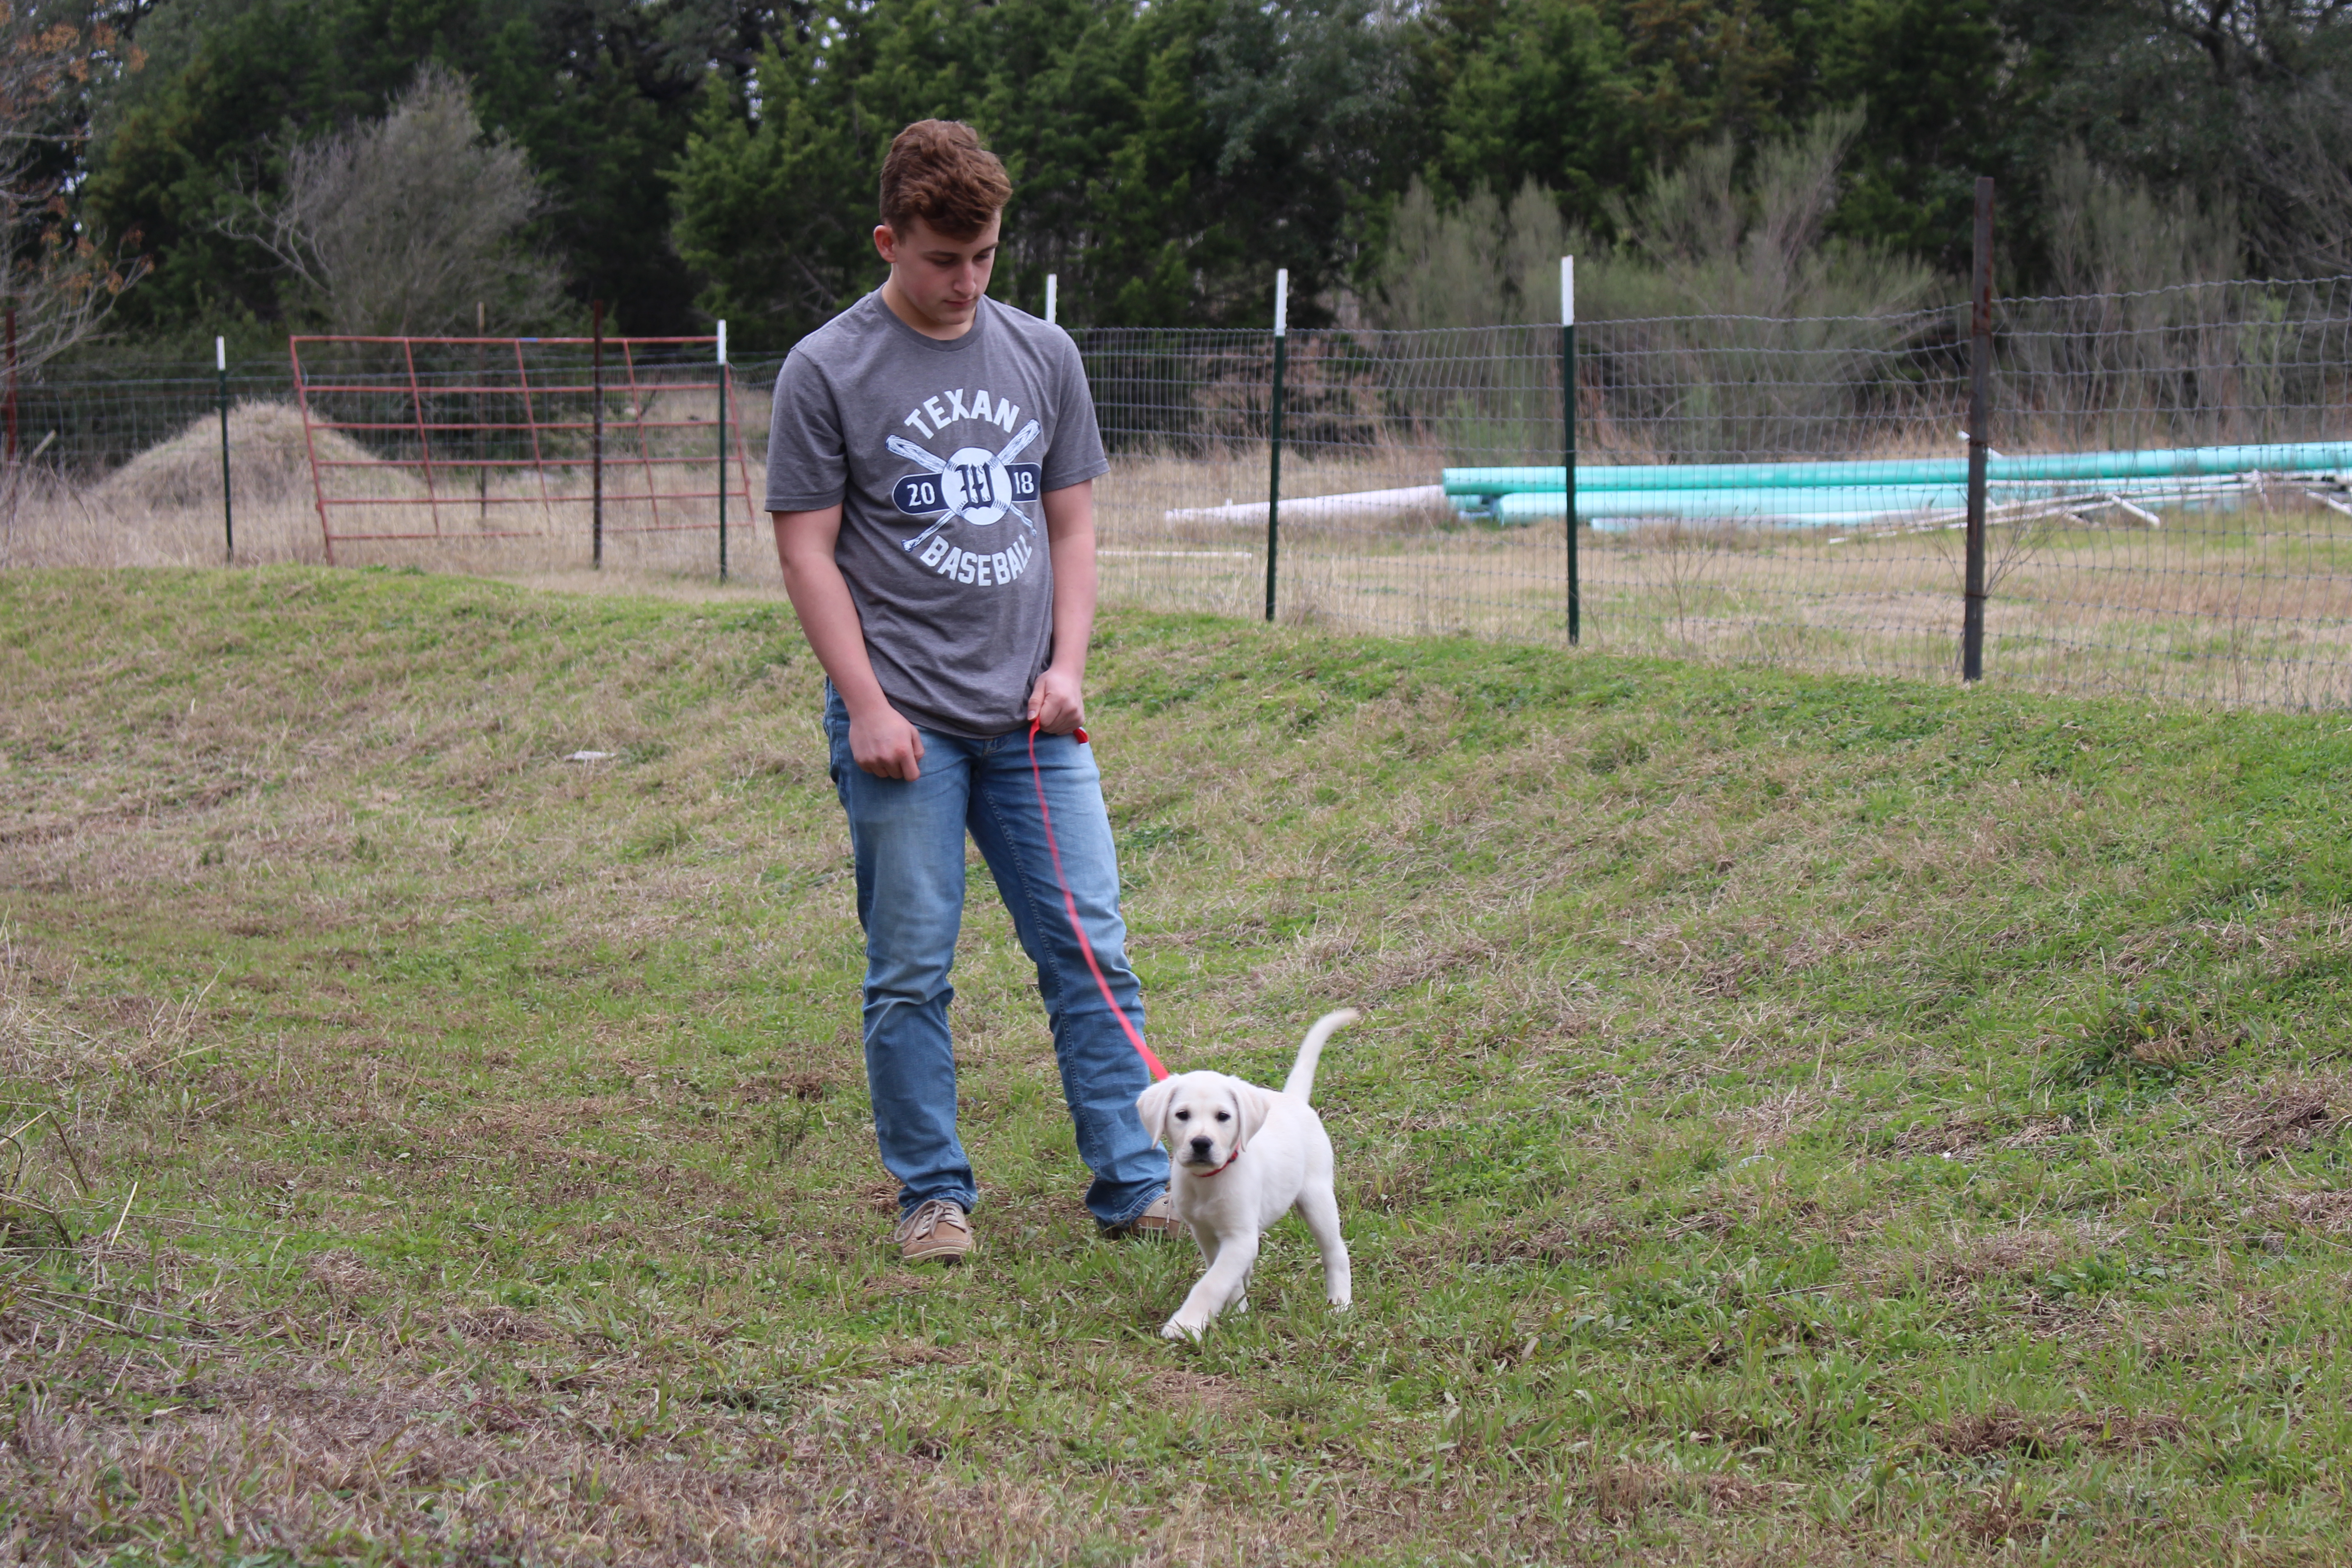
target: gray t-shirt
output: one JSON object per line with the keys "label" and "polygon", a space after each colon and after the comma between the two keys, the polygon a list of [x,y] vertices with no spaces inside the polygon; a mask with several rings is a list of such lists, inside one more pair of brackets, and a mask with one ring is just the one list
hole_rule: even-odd
{"label": "gray t-shirt", "polygon": [[1043,493],[1093,479],[1108,468],[1082,363],[1072,341],[1061,329],[983,296],[971,329],[954,341],[931,340],[899,321],[876,291],[803,339],[790,353],[776,384],[768,459],[767,506],[771,511],[844,507],[835,558],[848,585],[877,681],[894,707],[919,727],[981,739],[1024,726],[1029,691],[1051,658],[1053,581],[1041,500]]}

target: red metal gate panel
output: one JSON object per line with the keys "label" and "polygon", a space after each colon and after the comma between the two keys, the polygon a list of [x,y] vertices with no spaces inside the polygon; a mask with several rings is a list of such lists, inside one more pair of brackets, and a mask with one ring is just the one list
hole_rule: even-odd
{"label": "red metal gate panel", "polygon": [[532,540],[600,558],[604,537],[719,531],[756,519],[739,390],[712,338],[421,338],[307,335],[289,339],[326,558],[334,562],[338,544]]}

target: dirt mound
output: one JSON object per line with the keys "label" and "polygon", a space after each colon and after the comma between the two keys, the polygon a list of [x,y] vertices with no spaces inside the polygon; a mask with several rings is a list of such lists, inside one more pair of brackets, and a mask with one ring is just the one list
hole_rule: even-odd
{"label": "dirt mound", "polygon": [[[250,400],[231,407],[229,427],[234,498],[240,510],[312,500],[310,454],[299,412],[285,403]],[[95,497],[115,508],[218,510],[220,500],[220,430],[217,415],[206,415],[133,459],[99,485]],[[367,462],[371,455],[352,439],[332,431],[316,430],[310,437],[320,459]],[[405,474],[385,464],[384,493],[397,493],[414,486]]]}

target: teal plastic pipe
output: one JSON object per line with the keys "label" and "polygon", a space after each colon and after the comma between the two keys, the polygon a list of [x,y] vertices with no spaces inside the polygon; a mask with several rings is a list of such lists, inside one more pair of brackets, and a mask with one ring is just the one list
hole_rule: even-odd
{"label": "teal plastic pipe", "polygon": [[[1966,504],[1966,486],[1771,489],[1726,489],[1664,491],[1583,490],[1580,482],[1578,515],[1586,521],[1617,517],[1771,518],[1798,513],[1834,514],[1857,520],[1871,515],[1958,508]],[[1492,515],[1507,525],[1561,518],[1566,496],[1563,491],[1509,494],[1496,500]]]}
{"label": "teal plastic pipe", "polygon": [[[1990,458],[1988,463],[1989,481],[2119,479],[2352,468],[2352,442],[2319,442],[2182,448],[2049,454]],[[1643,490],[1966,484],[1965,458],[1694,465],[1578,465],[1579,489]],[[1561,467],[1446,468],[1443,475],[1444,492],[1454,496],[1496,496],[1565,489]]]}
{"label": "teal plastic pipe", "polygon": [[[1798,516],[1853,521],[1931,511],[1958,510],[1967,506],[1965,485],[1644,491],[1587,491],[1579,487],[1579,519],[1596,523],[1607,518],[1677,518],[1785,520]],[[1565,499],[1563,492],[1523,492],[1496,498],[1490,508],[1473,512],[1510,526],[1561,518]],[[2099,491],[2138,502],[2170,507],[2209,505],[2211,498],[2184,494],[2172,485],[2145,480],[2112,482]],[[2084,495],[2083,487],[2045,484],[1989,487],[1988,501],[1996,508]]]}

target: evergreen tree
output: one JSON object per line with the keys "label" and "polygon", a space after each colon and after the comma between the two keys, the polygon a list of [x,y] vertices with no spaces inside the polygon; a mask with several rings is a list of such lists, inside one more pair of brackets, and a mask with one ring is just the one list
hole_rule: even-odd
{"label": "evergreen tree", "polygon": [[[1264,323],[1274,268],[1291,269],[1294,320],[1328,321],[1370,288],[1392,231],[1532,189],[1599,241],[1616,237],[1626,204],[1722,147],[1744,181],[1768,149],[1830,110],[1860,111],[1826,233],[1956,273],[1966,264],[1974,178],[2000,180],[2005,286],[2053,277],[2070,205],[2113,187],[2113,213],[2161,212],[2242,236],[2252,265],[2278,272],[2352,268],[2352,11],[2298,0],[58,0],[133,32],[57,110],[66,129],[41,154],[84,233],[131,237],[152,266],[114,318],[147,335],[281,331],[293,305],[281,266],[223,219],[282,193],[292,150],[377,120],[430,61],[466,81],[486,134],[522,148],[545,196],[528,244],[559,266],[571,321],[603,298],[623,331],[681,333],[727,315],[744,343],[781,349],[875,284],[875,183],[890,136],[914,118],[969,120],[1004,159],[1016,183],[995,291],[1035,310],[1053,271],[1072,324]],[[1425,192],[1407,218],[1400,204],[1415,178]]]}

